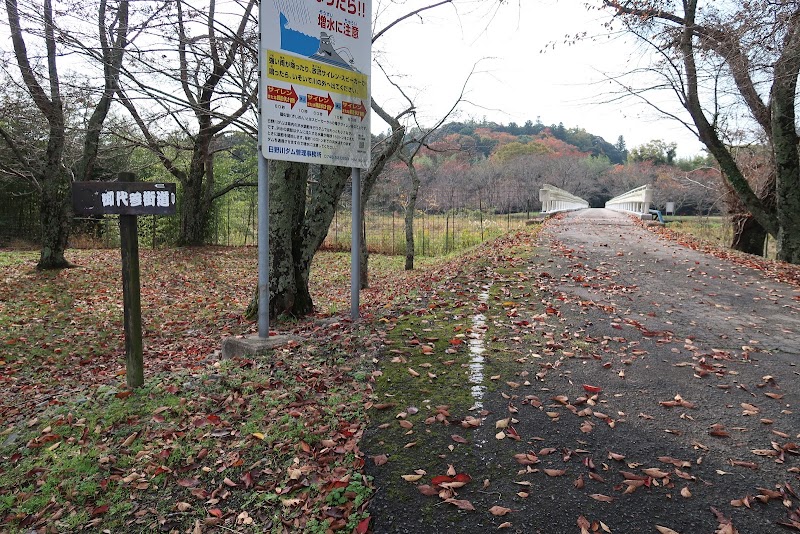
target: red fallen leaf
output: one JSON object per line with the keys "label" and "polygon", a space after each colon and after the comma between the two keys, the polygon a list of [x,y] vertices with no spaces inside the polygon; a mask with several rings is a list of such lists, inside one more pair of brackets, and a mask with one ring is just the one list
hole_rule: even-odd
{"label": "red fallen leaf", "polygon": [[465,444],[469,442],[463,437],[459,435],[455,434],[451,435],[452,440],[458,443]]}
{"label": "red fallen leaf", "polygon": [[216,425],[220,424],[221,422],[221,418],[215,414],[211,414],[206,417],[206,418],[211,424]]}
{"label": "red fallen leaf", "polygon": [[594,394],[600,393],[603,389],[600,387],[587,384],[583,384],[583,387],[586,392]]}
{"label": "red fallen leaf", "polygon": [[177,482],[179,486],[190,488],[197,486],[199,484],[199,480],[195,478],[185,478],[183,479],[179,479]]}
{"label": "red fallen leaf", "polygon": [[441,475],[433,477],[431,482],[434,486],[439,485],[442,483],[451,482],[453,481],[453,478],[449,476],[444,475]]}
{"label": "red fallen leaf", "polygon": [[93,509],[91,513],[91,517],[96,517],[101,515],[107,512],[109,508],[109,505],[102,505]]}
{"label": "red fallen leaf", "polygon": [[153,472],[153,476],[158,476],[159,474],[172,472],[173,471],[169,468],[165,466],[160,466],[156,468],[157,469]]}
{"label": "red fallen leaf", "polygon": [[453,481],[460,482],[470,482],[471,478],[468,474],[464,473],[460,473],[455,475],[455,477],[453,477]]}
{"label": "red fallen leaf", "polygon": [[340,480],[336,480],[328,483],[325,487],[325,492],[329,492],[335,490],[333,489],[341,488],[345,488],[349,485],[347,481]]}
{"label": "red fallen leaf", "polygon": [[250,471],[246,471],[241,477],[241,479],[245,486],[245,488],[250,488],[253,484],[253,479],[251,474]]}
{"label": "red fallen leaf", "polygon": [[128,397],[132,394],[132,390],[128,390],[124,391],[121,391],[116,394],[115,393],[115,398],[122,399],[124,399]]}
{"label": "red fallen leaf", "polygon": [[218,518],[221,519],[223,515],[223,513],[220,509],[216,508],[211,508],[213,509],[208,510],[208,513],[213,516]]}
{"label": "red fallen leaf", "polygon": [[373,457],[372,458],[376,466],[380,466],[385,464],[388,462],[388,458],[386,454],[380,454],[382,455],[377,455]]}
{"label": "red fallen leaf", "polygon": [[450,344],[451,344],[455,346],[459,345],[463,343],[463,340],[460,338],[454,338],[450,340]]}
{"label": "red fallen leaf", "polygon": [[369,530],[369,525],[372,518],[368,516],[360,521],[357,526],[355,530],[356,534],[366,534]]}

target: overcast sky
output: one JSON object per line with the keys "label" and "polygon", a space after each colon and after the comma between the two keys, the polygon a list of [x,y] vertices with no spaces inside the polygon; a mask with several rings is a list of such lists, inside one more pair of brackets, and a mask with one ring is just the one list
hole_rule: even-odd
{"label": "overcast sky", "polygon": [[[496,3],[491,0],[457,0],[458,9],[445,5],[405,21],[391,29],[374,44],[373,55],[416,103],[420,120],[426,127],[434,123],[453,105],[474,64],[477,70],[467,85],[466,102],[459,107],[458,120],[487,120],[505,124],[539,120],[546,125],[562,122],[566,128],[580,127],[614,144],[622,134],[629,149],[656,139],[677,143],[678,157],[690,157],[700,153],[702,146],[693,134],[673,119],[665,119],[649,107],[628,101],[623,104],[604,104],[615,85],[606,78],[643,64],[641,49],[632,41],[603,37],[593,42],[583,42],[570,46],[563,44],[565,36],[584,30],[594,35],[603,35],[601,14],[586,12],[582,0],[512,0],[495,12],[487,7]],[[377,17],[376,32],[401,15],[428,3],[432,0],[373,0],[373,14]],[[404,109],[407,105],[373,62],[371,95],[389,111]],[[388,127],[373,113],[372,128],[375,133]],[[670,110],[682,113],[673,96]],[[547,46],[557,42],[554,49]]]}

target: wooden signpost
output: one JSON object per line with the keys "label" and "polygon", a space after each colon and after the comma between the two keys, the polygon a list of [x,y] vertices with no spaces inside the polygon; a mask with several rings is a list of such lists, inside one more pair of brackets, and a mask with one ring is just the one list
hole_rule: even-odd
{"label": "wooden signpost", "polygon": [[135,176],[131,173],[119,173],[119,182],[74,182],[72,191],[73,209],[76,214],[92,215],[103,214],[119,214],[122,272],[126,366],[126,376],[128,387],[135,388],[144,384],[140,278],[138,242],[137,215],[171,215],[175,213],[176,187],[174,183],[157,183],[135,182]]}

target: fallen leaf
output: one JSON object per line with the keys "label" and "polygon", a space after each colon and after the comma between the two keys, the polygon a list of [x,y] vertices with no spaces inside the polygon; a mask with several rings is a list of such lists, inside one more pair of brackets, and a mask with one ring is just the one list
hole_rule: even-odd
{"label": "fallen leaf", "polygon": [[461,499],[455,499],[451,498],[449,499],[445,499],[444,503],[445,502],[452,504],[462,510],[474,511],[475,509],[471,502],[467,500]]}

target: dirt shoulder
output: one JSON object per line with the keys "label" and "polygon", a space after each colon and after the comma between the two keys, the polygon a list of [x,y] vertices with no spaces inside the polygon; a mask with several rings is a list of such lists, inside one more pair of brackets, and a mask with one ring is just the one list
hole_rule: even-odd
{"label": "dirt shoulder", "polygon": [[362,446],[377,491],[369,507],[375,532],[478,532],[486,529],[549,534],[600,531],[619,533],[659,532],[710,533],[714,531],[752,533],[798,530],[798,472],[800,339],[797,286],[780,282],[743,264],[705,254],[655,235],[626,217],[601,210],[588,210],[549,220],[539,235],[519,233],[487,246],[416,296],[411,305],[390,318],[384,344],[376,365],[375,404]]}

